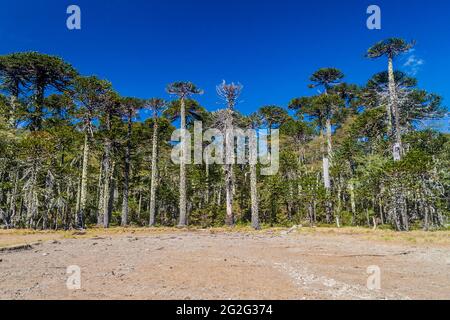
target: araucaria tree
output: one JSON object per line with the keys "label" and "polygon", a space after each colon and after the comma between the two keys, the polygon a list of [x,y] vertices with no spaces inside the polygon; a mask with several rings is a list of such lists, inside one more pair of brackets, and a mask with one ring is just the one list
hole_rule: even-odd
{"label": "araucaria tree", "polygon": [[186,187],[186,161],[188,157],[187,153],[188,151],[188,143],[190,143],[187,138],[186,129],[186,112],[185,107],[186,99],[195,94],[203,94],[202,90],[196,87],[196,85],[190,82],[175,82],[168,85],[166,90],[170,94],[178,96],[180,103],[180,115],[181,127],[180,127],[182,134],[181,140],[182,148],[181,146],[180,169],[179,194],[179,226],[184,228],[187,224],[187,210]]}
{"label": "araucaria tree", "polygon": [[[340,98],[336,95],[329,92],[335,85],[339,84],[344,75],[341,71],[335,68],[324,68],[315,72],[310,79],[312,83],[309,88],[314,88],[318,87],[323,89],[323,94],[314,98],[311,102],[310,106],[313,110],[312,114],[318,115],[319,127],[321,132],[325,131],[327,145],[326,152],[323,152],[323,177],[325,189],[330,193],[331,186],[330,171],[333,156],[332,139],[332,120],[337,110],[342,104]],[[328,223],[331,223],[332,217],[332,207],[331,200],[328,200],[326,207],[326,218]],[[330,198],[330,194],[326,195]]]}
{"label": "araucaria tree", "polygon": [[81,179],[80,194],[76,217],[76,224],[78,228],[83,228],[87,201],[88,174],[88,170],[90,155],[90,146],[93,138],[94,126],[93,122],[98,116],[105,98],[105,96],[111,89],[111,85],[108,81],[101,80],[96,77],[79,77],[75,80],[72,97],[77,107],[77,114],[81,122],[84,139],[82,162]]}
{"label": "araucaria tree", "polygon": [[99,115],[101,133],[103,137],[103,144],[104,148],[103,155],[103,160],[102,164],[104,172],[103,179],[103,199],[99,199],[102,201],[102,207],[103,227],[108,229],[112,215],[114,195],[114,190],[116,186],[114,175],[116,167],[116,163],[114,155],[114,148],[116,143],[114,125],[117,119],[120,115],[120,99],[117,93],[111,89],[102,96],[102,100],[100,104],[100,117]]}
{"label": "araucaria tree", "polygon": [[233,83],[228,84],[224,81],[215,88],[219,97],[225,101],[226,105],[223,122],[224,122],[223,129],[225,141],[225,160],[224,158],[225,180],[226,206],[226,216],[225,223],[229,226],[233,226],[235,222],[233,212],[233,191],[234,187],[233,182],[233,165],[235,161],[234,153],[235,153],[234,141],[233,124],[234,109],[242,90],[242,85]]}
{"label": "araucaria tree", "polygon": [[396,57],[401,54],[407,52],[412,49],[415,43],[414,42],[408,43],[405,40],[397,38],[391,38],[384,40],[377,43],[369,49],[366,55],[369,58],[376,59],[384,56],[388,58],[389,95],[389,102],[386,106],[386,110],[388,122],[388,126],[390,133],[395,137],[395,144],[393,147],[393,154],[394,160],[400,160],[403,152],[401,138],[399,101],[398,100],[393,62]]}
{"label": "araucaria tree", "polygon": [[24,54],[13,54],[0,57],[0,75],[1,89],[5,91],[9,94],[9,100],[7,104],[8,106],[7,119],[10,127],[15,128],[17,120],[16,118],[19,104],[19,97],[24,86],[28,80],[29,76],[28,70],[25,66],[26,58]]}
{"label": "araucaria tree", "polygon": [[151,170],[151,178],[150,197],[150,201],[149,226],[155,226],[156,206],[156,199],[157,177],[157,163],[158,141],[158,126],[159,116],[162,111],[166,108],[167,104],[165,100],[158,98],[151,98],[146,102],[145,107],[151,111],[153,119],[153,130],[152,147]]}
{"label": "araucaria tree", "polygon": [[[368,58],[388,57],[388,70],[367,77],[368,81],[361,86],[343,82],[343,73],[335,68],[320,69],[310,77],[314,93],[292,99],[287,107],[269,104],[251,111],[250,115],[240,113],[237,106],[242,85],[223,82],[215,89],[225,104],[224,109],[209,111],[191,96],[203,92],[190,82],[174,82],[166,90],[178,98],[169,102],[156,98],[147,100],[121,97],[108,81],[92,76],[80,76],[71,65],[60,58],[37,53],[18,53],[0,56],[0,228],[79,229],[96,226],[185,226],[189,224],[204,228],[236,224],[254,227],[331,224],[390,228],[403,231],[414,229],[435,230],[446,227],[450,213],[449,193],[450,135],[446,130],[433,130],[433,120],[443,121],[448,112],[443,106],[441,97],[420,88],[418,79],[393,68],[395,58],[413,46],[400,39],[387,39],[369,49]],[[189,145],[188,130],[195,146],[202,146],[203,161],[187,166]],[[267,177],[266,154],[279,149],[277,171]],[[279,148],[271,145],[271,138],[258,129],[278,130]],[[259,130],[257,135],[235,136],[234,128]],[[171,140],[178,123],[183,131],[178,145]],[[225,164],[204,159],[210,150],[214,159],[224,158]],[[215,147],[221,143],[228,147],[225,155]],[[194,120],[202,120],[203,138]],[[180,164],[172,159],[181,148]],[[241,160],[244,149],[246,161],[234,163],[234,158]],[[267,147],[261,139],[269,140]]]}
{"label": "araucaria tree", "polygon": [[127,97],[120,100],[121,109],[122,113],[126,120],[127,127],[126,134],[125,149],[124,166],[123,189],[122,207],[121,224],[122,226],[126,226],[128,224],[129,202],[129,177],[130,173],[131,151],[131,147],[132,125],[133,118],[139,110],[143,105],[143,101],[139,99],[135,98]]}
{"label": "araucaria tree", "polygon": [[259,201],[257,185],[257,157],[258,153],[257,136],[257,131],[260,127],[262,122],[261,117],[259,113],[254,113],[249,115],[246,120],[247,124],[247,128],[251,130],[248,145],[249,150],[248,153],[248,159],[250,170],[250,186],[251,208],[251,224],[253,229],[257,230],[261,229],[259,215]]}

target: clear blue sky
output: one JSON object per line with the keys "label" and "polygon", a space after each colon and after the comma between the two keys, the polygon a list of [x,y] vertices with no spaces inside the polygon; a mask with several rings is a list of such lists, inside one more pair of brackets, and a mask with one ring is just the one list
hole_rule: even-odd
{"label": "clear blue sky", "polygon": [[[312,93],[307,87],[309,75],[318,68],[332,66],[339,68],[346,74],[346,81],[363,85],[371,75],[386,68],[386,60],[371,61],[364,58],[365,50],[378,40],[392,36],[418,40],[416,50],[395,62],[396,67],[415,74],[419,80],[419,86],[443,96],[446,106],[450,104],[450,87],[448,77],[450,73],[450,0],[373,0],[312,1],[290,0],[230,0],[226,1],[210,0],[94,0],[2,0],[0,14],[0,54],[29,50],[58,55],[74,65],[84,75],[94,74],[109,80],[122,95],[146,98],[157,96],[168,98],[164,90],[167,83],[179,80],[191,80],[206,91],[199,101],[211,111],[220,107],[214,86],[222,80],[241,82],[245,87],[238,109],[246,114],[263,105],[272,104],[286,106],[291,98]],[[71,4],[80,5],[82,12],[82,31],[69,31],[66,27],[66,7]],[[382,11],[382,31],[373,31],[366,29],[366,10],[369,4],[378,4]],[[410,66],[404,66],[411,57]]]}

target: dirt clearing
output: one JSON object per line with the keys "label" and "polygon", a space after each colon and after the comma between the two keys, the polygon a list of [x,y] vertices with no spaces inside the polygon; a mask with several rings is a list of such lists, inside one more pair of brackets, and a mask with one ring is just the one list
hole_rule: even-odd
{"label": "dirt clearing", "polygon": [[[450,249],[449,232],[421,234],[398,234],[387,232],[326,229],[322,230],[302,229],[289,233],[283,230],[274,230],[259,232],[215,230],[122,229],[110,231],[95,230],[80,234],[65,232],[32,232],[0,231],[0,247],[30,243],[32,245],[18,250],[0,250],[0,299],[297,299],[450,299]],[[78,265],[81,271],[81,290],[69,290],[66,285],[67,277],[67,266]],[[367,283],[369,266],[379,266],[381,290],[368,290]]]}

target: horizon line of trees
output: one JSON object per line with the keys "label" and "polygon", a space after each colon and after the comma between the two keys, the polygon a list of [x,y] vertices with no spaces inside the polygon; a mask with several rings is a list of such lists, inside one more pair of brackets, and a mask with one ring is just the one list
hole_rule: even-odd
{"label": "horizon line of trees", "polygon": [[[315,95],[292,98],[287,109],[274,105],[263,106],[250,115],[243,115],[235,108],[244,86],[238,83],[220,83],[215,90],[226,106],[221,110],[209,112],[194,99],[202,90],[190,82],[173,82],[165,90],[176,99],[122,97],[113,88],[111,83],[93,76],[82,76],[71,65],[60,58],[35,52],[14,53],[0,57],[0,224],[7,228],[59,229],[82,228],[95,225],[107,228],[111,225],[168,226],[198,225],[204,227],[250,223],[256,230],[265,225],[321,224],[352,225],[375,227],[381,225],[404,231],[419,228],[429,230],[447,227],[450,209],[450,135],[429,129],[418,130],[420,121],[442,118],[446,113],[440,96],[420,89],[416,79],[394,68],[395,58],[415,46],[401,39],[391,38],[377,43],[368,49],[366,57],[372,59],[387,58],[387,69],[372,76],[364,86],[346,83],[344,74],[337,68],[320,68],[310,78],[310,88],[315,88]],[[262,176],[254,158],[244,164],[227,164],[175,165],[171,160],[171,136],[176,121],[182,129],[192,131],[195,120],[203,121],[203,130],[218,128],[224,132],[225,143],[234,143],[233,137],[227,134],[232,127],[280,129],[280,170],[275,176]],[[148,110],[150,118],[139,122],[136,117],[141,110]],[[256,148],[256,140],[246,139],[247,148]],[[181,145],[183,153],[188,151],[186,143]]]}

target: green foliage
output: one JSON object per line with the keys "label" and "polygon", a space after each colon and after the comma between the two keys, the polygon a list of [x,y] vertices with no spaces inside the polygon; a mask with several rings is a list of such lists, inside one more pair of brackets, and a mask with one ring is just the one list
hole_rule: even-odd
{"label": "green foliage", "polygon": [[404,40],[399,38],[390,38],[376,43],[375,45],[368,49],[366,56],[369,58],[375,59],[384,56],[391,58],[393,58],[401,53],[406,52],[415,46],[415,42],[408,43]]}
{"label": "green foliage", "polygon": [[[171,161],[173,123],[179,118],[182,100],[185,105],[188,129],[192,130],[193,121],[202,119],[204,131],[218,124],[215,115],[189,96],[203,92],[190,82],[174,82],[166,90],[178,98],[168,102],[159,98],[146,100],[120,96],[108,81],[92,76],[79,76],[72,66],[59,58],[35,53],[19,53],[0,57],[0,223],[10,227],[49,228],[76,228],[76,216],[80,206],[80,191],[84,149],[88,140],[89,156],[87,170],[87,199],[84,224],[91,227],[101,221],[102,207],[106,198],[112,226],[121,224],[125,185],[128,180],[129,224],[144,226],[149,222],[152,146],[154,129],[158,123],[157,151],[156,225],[161,226],[177,225],[179,212],[179,166]],[[386,124],[386,101],[382,99],[390,80],[387,72],[377,73],[363,88],[342,82],[344,75],[339,69],[323,68],[311,75],[311,87],[320,87],[322,94],[295,98],[288,105],[292,113],[280,106],[264,106],[249,116],[233,111],[234,124],[242,128],[267,128],[280,130],[279,172],[272,176],[260,176],[261,163],[257,165],[257,189],[260,223],[264,226],[290,226],[294,224],[324,225],[330,205],[333,223],[339,218],[340,225],[372,226],[374,219],[380,228],[423,228],[428,230],[445,227],[449,218],[450,162],[450,135],[430,130],[418,130],[418,122],[445,114],[440,97],[418,88],[416,80],[399,71],[393,72],[399,95],[401,136],[404,150],[400,161],[392,161],[392,140]],[[206,228],[224,225],[226,212],[224,170],[223,165],[187,165],[188,223]],[[235,164],[233,168],[233,211],[237,225],[248,225],[252,214],[249,164]],[[394,38],[379,43],[369,50],[368,57],[395,56],[410,49],[412,45]],[[330,158],[331,189],[324,188],[323,160],[325,141],[323,132],[326,128],[332,140]],[[140,122],[138,113],[147,108],[149,117]],[[104,194],[106,182],[110,183],[108,196]],[[105,164],[110,169],[106,178]]]}

